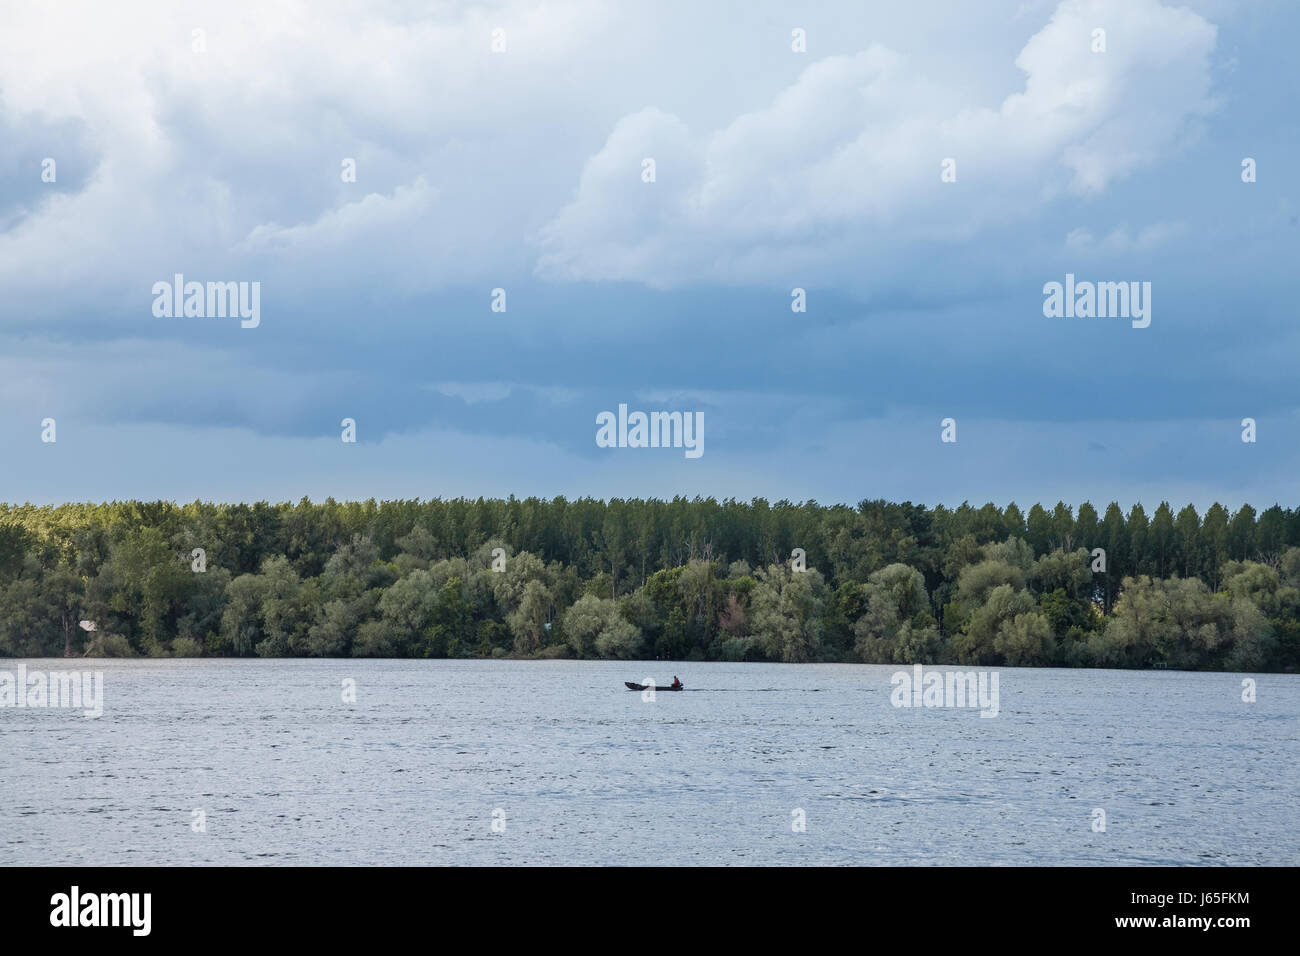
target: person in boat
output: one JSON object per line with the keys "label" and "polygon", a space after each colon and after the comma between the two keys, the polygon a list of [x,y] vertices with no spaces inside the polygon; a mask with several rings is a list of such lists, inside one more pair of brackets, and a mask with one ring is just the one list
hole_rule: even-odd
{"label": "person in boat", "polygon": [[674,679],[671,686],[674,688],[679,688],[682,686],[680,681],[676,675],[674,675]]}

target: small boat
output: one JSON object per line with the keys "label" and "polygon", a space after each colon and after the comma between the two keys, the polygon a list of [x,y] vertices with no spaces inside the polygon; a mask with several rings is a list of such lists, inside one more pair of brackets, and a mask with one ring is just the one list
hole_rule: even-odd
{"label": "small boat", "polygon": [[685,689],[683,685],[674,686],[671,684],[653,686],[630,682],[625,682],[625,686],[631,690],[640,691],[649,689],[667,691],[680,691]]}

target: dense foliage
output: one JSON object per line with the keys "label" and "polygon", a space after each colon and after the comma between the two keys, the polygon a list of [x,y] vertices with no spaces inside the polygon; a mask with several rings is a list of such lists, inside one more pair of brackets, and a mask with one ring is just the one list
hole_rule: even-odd
{"label": "dense foliage", "polygon": [[[1126,515],[1113,503],[1100,516],[1093,506],[947,508],[866,500],[857,506],[702,500],[511,500],[466,500],[228,505],[123,502],[45,507],[0,505],[0,655],[307,656],[587,656],[703,660],[845,661],[1288,670],[1300,663],[1300,511],[1185,507],[1176,513],[1164,502],[1149,517],[1139,504]],[[806,551],[806,571],[792,566],[793,549]],[[1097,548],[1105,550],[1105,571],[1095,570]],[[91,634],[77,627],[84,618],[98,624]]]}

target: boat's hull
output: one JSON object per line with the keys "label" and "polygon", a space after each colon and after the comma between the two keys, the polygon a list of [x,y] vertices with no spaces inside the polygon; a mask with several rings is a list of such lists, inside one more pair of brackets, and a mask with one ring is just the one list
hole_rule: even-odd
{"label": "boat's hull", "polygon": [[648,685],[644,685],[631,682],[625,682],[625,686],[629,689],[639,691],[649,689],[667,691],[679,691],[684,690],[684,686],[661,685],[656,685],[652,688]]}

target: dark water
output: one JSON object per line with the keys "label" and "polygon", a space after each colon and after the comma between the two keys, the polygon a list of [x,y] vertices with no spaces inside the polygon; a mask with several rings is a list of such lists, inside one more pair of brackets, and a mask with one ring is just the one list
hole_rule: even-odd
{"label": "dark water", "polygon": [[[78,661],[25,662],[29,668],[81,668],[104,671],[104,714],[97,720],[59,709],[0,709],[0,862],[8,864],[463,864],[672,863],[731,864],[1300,864],[1300,771],[1300,677],[1257,674],[1257,702],[1242,702],[1242,674],[999,669],[1000,714],[990,720],[973,709],[899,709],[890,704],[892,666],[469,661]],[[677,673],[689,689],[645,700],[621,681],[670,680]],[[346,679],[356,681],[356,703],[341,701]],[[1105,833],[1093,830],[1093,809],[1105,810]],[[195,809],[204,811],[205,831],[194,832]]]}

